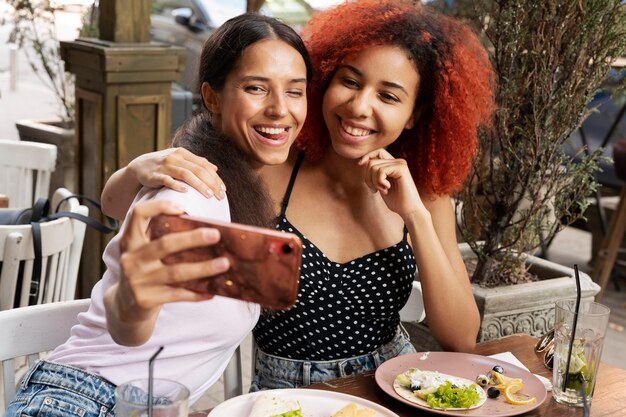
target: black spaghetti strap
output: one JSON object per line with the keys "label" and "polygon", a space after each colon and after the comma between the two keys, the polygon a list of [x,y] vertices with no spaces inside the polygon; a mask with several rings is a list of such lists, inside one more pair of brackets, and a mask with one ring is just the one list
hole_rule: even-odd
{"label": "black spaghetti strap", "polygon": [[291,175],[281,206],[281,211],[280,216],[284,216],[287,208],[292,190],[300,167],[303,160],[304,154],[302,151],[298,155],[296,162],[292,171]]}
{"label": "black spaghetti strap", "polygon": [[408,229],[405,224],[403,230],[404,235],[403,236],[403,240],[407,240],[408,233]]}

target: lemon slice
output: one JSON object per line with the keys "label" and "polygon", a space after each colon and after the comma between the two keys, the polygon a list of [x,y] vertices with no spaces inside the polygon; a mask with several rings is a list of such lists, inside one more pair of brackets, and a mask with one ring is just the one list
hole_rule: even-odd
{"label": "lemon slice", "polygon": [[519,384],[523,387],[523,383],[521,378],[514,378],[508,377],[502,374],[495,371],[492,371],[492,373],[499,385],[507,386],[513,384]]}
{"label": "lemon slice", "polygon": [[504,391],[507,387],[507,385],[503,384],[500,384],[492,386],[497,389],[502,393],[504,392]]}
{"label": "lemon slice", "polygon": [[536,402],[536,398],[523,394],[519,394],[519,391],[523,388],[523,384],[517,383],[512,383],[506,387],[503,393],[505,398],[508,403],[515,405],[525,405],[532,404]]}

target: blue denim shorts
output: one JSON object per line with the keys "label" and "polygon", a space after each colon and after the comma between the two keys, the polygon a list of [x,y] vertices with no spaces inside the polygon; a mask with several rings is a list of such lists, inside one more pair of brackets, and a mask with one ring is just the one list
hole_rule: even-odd
{"label": "blue denim shorts", "polygon": [[24,377],[15,398],[8,406],[5,413],[5,417],[20,417],[24,416],[41,417],[111,417],[115,415],[113,410],[115,403],[115,385],[105,379],[75,367],[43,361],[37,361],[28,371]]}
{"label": "blue denim shorts", "polygon": [[329,361],[310,361],[296,360],[274,356],[261,351],[257,346],[255,350],[255,373],[250,388],[251,392],[268,389],[294,388],[326,381],[332,379],[375,369],[385,361],[394,357],[416,352],[405,329],[400,325],[397,332],[390,342],[367,354],[359,356]]}

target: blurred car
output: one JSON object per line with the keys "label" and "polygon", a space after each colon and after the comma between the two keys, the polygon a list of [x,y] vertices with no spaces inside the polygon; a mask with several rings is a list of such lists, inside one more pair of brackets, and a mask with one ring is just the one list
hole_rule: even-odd
{"label": "blurred car", "polygon": [[[151,18],[151,40],[186,48],[186,61],[180,82],[183,88],[197,94],[197,71],[203,43],[216,28],[229,19],[246,12],[246,0],[153,0]],[[305,0],[266,0],[259,13],[279,18],[289,24],[297,30],[304,25],[310,16],[312,8]]]}
{"label": "blurred car", "polygon": [[151,40],[182,47],[186,49],[186,60],[184,69],[181,75],[180,84],[187,90],[195,92],[199,59],[203,44],[213,30],[227,20],[246,11],[246,1],[205,0],[154,0],[152,4],[151,23]]}

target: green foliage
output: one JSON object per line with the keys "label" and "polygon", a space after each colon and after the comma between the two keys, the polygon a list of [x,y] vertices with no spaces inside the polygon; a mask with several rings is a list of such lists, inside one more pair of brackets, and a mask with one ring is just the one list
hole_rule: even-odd
{"label": "green foliage", "polygon": [[626,51],[626,9],[619,0],[477,0],[472,2],[472,18],[482,26],[495,70],[497,82],[496,100],[497,108],[492,129],[482,132],[479,141],[479,153],[466,186],[460,193],[456,209],[459,215],[462,235],[478,256],[478,264],[471,281],[488,286],[515,283],[525,272],[525,254],[538,247],[541,241],[549,241],[557,232],[583,215],[589,197],[597,187],[594,177],[601,154],[601,149],[589,155],[582,148],[574,159],[565,154],[563,146],[573,131],[579,127],[588,113],[585,107],[606,76],[612,62]]}
{"label": "green foliage", "polygon": [[26,56],[29,64],[35,73],[54,94],[59,106],[59,115],[65,123],[73,120],[74,114],[73,76],[64,70],[64,65],[60,55],[60,46],[56,35],[55,16],[55,9],[46,6],[42,2],[29,0],[8,0],[7,3],[15,9],[10,18],[13,24],[8,41],[17,45]]}
{"label": "green foliage", "polygon": [[86,9],[81,16],[81,27],[80,31],[79,36],[83,38],[99,38],[98,15],[98,8],[92,5]]}

